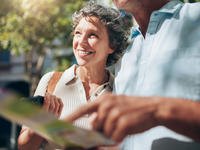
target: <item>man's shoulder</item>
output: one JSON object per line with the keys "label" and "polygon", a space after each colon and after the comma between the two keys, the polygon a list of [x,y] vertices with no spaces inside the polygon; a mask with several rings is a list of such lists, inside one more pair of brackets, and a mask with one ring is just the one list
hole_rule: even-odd
{"label": "man's shoulder", "polygon": [[195,2],[197,3],[185,3],[181,10],[181,12],[184,16],[185,17],[191,18],[191,21],[193,21],[200,18],[200,2]]}
{"label": "man's shoulder", "polygon": [[184,3],[184,7],[192,8],[196,9],[195,8],[198,10],[199,10],[200,4],[200,2],[197,2],[193,3]]}

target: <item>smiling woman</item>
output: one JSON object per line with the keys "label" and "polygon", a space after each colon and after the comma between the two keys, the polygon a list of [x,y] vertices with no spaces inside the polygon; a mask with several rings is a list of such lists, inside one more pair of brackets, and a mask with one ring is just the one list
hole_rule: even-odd
{"label": "smiling woman", "polygon": [[101,24],[100,20],[96,17],[92,16],[87,18],[85,17],[82,18],[79,23],[75,29],[73,43],[73,47],[75,56],[77,61],[80,66],[86,66],[91,65],[95,67],[96,66],[105,68],[106,62],[108,55],[113,53],[115,51],[114,50],[110,48],[107,30],[105,26]]}
{"label": "smiling woman", "polygon": [[[73,30],[74,35],[73,42],[73,49],[78,65],[74,65],[65,71],[63,73],[56,85],[53,95],[46,93],[46,91],[49,81],[54,74],[54,72],[47,73],[42,78],[36,90],[35,95],[45,96],[45,100],[43,106],[44,109],[55,114],[61,120],[89,101],[93,101],[100,95],[112,91],[112,85],[114,76],[105,67],[111,65],[118,60],[125,49],[128,43],[129,29],[123,27],[123,21],[118,11],[114,9],[90,3],[79,11],[76,12],[73,16],[74,25]],[[33,150],[38,149],[45,139],[39,136],[30,129],[28,128],[23,128],[18,140],[19,149]],[[76,121],[75,125],[85,128],[90,128],[90,123],[91,117],[85,116]],[[48,141],[44,149],[54,149],[57,147]]]}
{"label": "smiling woman", "polygon": [[[114,51],[112,54],[108,55],[108,58],[106,62],[106,65],[109,66],[115,63],[121,56],[127,45],[128,44],[127,39],[129,35],[130,30],[126,28],[125,29],[124,23],[119,12],[119,11],[116,10],[112,8],[107,8],[100,5],[88,4],[90,5],[88,5],[75,13],[74,12],[73,19],[73,23],[74,21],[73,27],[73,31],[75,35],[76,28],[79,24],[81,19],[85,18],[87,21],[94,24],[95,23],[93,19],[90,17],[96,17],[97,20],[97,17],[99,21],[98,23],[100,24],[95,26],[98,27],[100,26],[98,25],[104,26],[107,31],[106,30],[108,36],[109,44],[110,48],[114,50]],[[97,28],[98,32],[102,32],[102,30]]]}

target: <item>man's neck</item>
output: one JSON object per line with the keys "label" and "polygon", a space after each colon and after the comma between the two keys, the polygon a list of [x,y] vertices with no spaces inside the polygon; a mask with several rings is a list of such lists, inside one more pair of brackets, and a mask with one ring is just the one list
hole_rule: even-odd
{"label": "man's neck", "polygon": [[153,11],[157,10],[164,6],[165,4],[169,2],[169,0],[142,0],[138,2],[137,1],[134,7],[131,12],[136,20],[140,28],[140,30],[143,36],[145,37],[147,30],[150,19],[150,17]]}

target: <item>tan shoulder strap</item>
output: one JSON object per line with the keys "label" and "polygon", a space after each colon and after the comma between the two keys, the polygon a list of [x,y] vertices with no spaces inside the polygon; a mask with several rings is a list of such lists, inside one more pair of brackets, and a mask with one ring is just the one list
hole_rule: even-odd
{"label": "tan shoulder strap", "polygon": [[57,83],[62,75],[64,73],[62,72],[54,72],[53,76],[51,77],[48,83],[46,92],[50,93],[48,94],[53,94],[55,88]]}

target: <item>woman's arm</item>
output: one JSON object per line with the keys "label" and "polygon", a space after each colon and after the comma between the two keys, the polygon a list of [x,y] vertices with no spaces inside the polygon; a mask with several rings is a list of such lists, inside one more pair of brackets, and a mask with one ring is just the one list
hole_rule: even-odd
{"label": "woman's arm", "polygon": [[35,132],[28,128],[22,128],[22,129],[18,138],[18,149],[21,150],[38,150],[40,147],[42,143],[43,141],[44,143],[45,139],[35,133]]}
{"label": "woman's arm", "polygon": [[[22,129],[18,138],[18,149],[21,150],[38,150],[42,143],[43,142],[45,142],[45,139],[40,136],[30,129],[28,128],[22,128]],[[42,107],[43,107],[43,109],[54,114],[59,118],[61,114],[63,106],[63,104],[60,98],[58,98],[55,96],[48,94],[46,94],[44,98],[44,103]]]}
{"label": "woman's arm", "polygon": [[[59,117],[61,114],[63,106],[63,104],[60,98],[57,98],[57,97],[46,93],[46,88],[48,84],[48,82],[52,76],[53,74],[53,72],[49,72],[42,77],[39,83],[34,95],[36,96],[39,95],[44,96],[44,102],[42,107],[45,111],[53,113],[59,118]],[[44,140],[45,142],[44,138],[43,138],[30,129],[28,128],[22,128],[22,129],[18,138],[18,149],[21,150],[38,150],[38,149],[41,145]]]}

